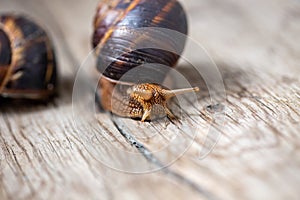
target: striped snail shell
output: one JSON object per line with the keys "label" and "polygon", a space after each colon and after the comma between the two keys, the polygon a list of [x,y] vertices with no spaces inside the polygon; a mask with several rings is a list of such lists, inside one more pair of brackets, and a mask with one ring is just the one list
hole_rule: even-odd
{"label": "striped snail shell", "polygon": [[[162,65],[172,67],[176,64],[180,56],[174,52],[182,52],[185,44],[185,40],[177,41],[170,36],[159,31],[161,29],[176,31],[185,35],[187,34],[187,19],[183,8],[178,1],[174,0],[104,0],[99,3],[94,20],[94,33],[92,39],[92,45],[95,50],[97,58],[97,69],[102,75],[99,84],[99,90],[101,105],[103,108],[121,116],[135,118],[141,118],[141,121],[149,120],[153,115],[160,114],[161,110],[157,110],[153,107],[158,104],[163,108],[163,112],[170,118],[174,118],[174,116],[167,106],[167,100],[178,94],[198,90],[198,88],[194,88],[175,90],[168,90],[156,83],[161,83],[165,77],[168,70],[162,70],[156,66]],[[139,66],[150,63],[152,69],[147,68],[143,68],[132,75],[122,79],[127,72]],[[150,41],[156,44],[158,48],[143,48],[139,49],[140,43],[146,43]],[[142,34],[135,37],[135,30],[145,28]],[[160,34],[161,36],[158,41],[152,41],[154,34]],[[157,31],[151,31],[151,28],[161,28]],[[153,83],[153,77],[149,78],[149,76],[155,76],[155,83]],[[132,85],[125,88],[121,85]],[[166,49],[174,49],[174,51],[164,50]],[[132,84],[127,83],[132,81]]]}
{"label": "striped snail shell", "polygon": [[40,99],[47,99],[55,93],[56,83],[56,64],[55,57],[52,45],[45,31],[37,24],[24,16],[12,14],[1,14],[0,17],[0,94],[2,97],[17,98]]}

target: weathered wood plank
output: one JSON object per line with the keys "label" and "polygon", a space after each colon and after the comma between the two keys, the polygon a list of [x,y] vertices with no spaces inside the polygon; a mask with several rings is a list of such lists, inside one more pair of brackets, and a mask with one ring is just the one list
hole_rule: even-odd
{"label": "weathered wood plank", "polygon": [[[300,5],[298,1],[269,0],[262,2],[257,0],[237,2],[232,0],[197,1],[193,0],[183,2],[189,15],[191,25],[190,34],[198,42],[205,47],[218,66],[223,78],[226,89],[227,101],[221,105],[212,105],[204,82],[192,79],[204,90],[197,96],[200,106],[193,106],[194,99],[186,97],[181,122],[171,123],[167,120],[148,123],[142,123],[129,119],[115,118],[113,122],[109,113],[97,113],[96,118],[74,125],[72,102],[72,92],[75,70],[88,54],[90,46],[91,22],[95,7],[96,1],[75,1],[0,0],[0,11],[19,10],[30,14],[45,24],[53,38],[58,52],[62,85],[60,95],[53,103],[35,105],[29,102],[23,105],[10,102],[1,102],[0,131],[0,199],[128,199],[247,199],[297,199],[300,195],[297,186],[300,182],[299,138],[300,124],[300,82],[299,78],[300,32]],[[203,65],[198,52],[186,49],[194,64]],[[213,113],[225,110],[225,119],[223,124],[213,120]],[[156,172],[134,175],[116,171],[112,168],[133,172],[141,172],[162,169]],[[209,148],[217,140],[218,142],[211,152]],[[190,74],[189,70],[181,69],[183,73]],[[214,134],[208,132],[213,126]],[[178,67],[183,67],[185,63],[181,62]],[[205,150],[210,151],[207,156]]]}

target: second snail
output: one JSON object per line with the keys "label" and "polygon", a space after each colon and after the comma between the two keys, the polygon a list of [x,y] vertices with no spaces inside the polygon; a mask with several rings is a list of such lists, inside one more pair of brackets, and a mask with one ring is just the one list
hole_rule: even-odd
{"label": "second snail", "polygon": [[25,16],[11,13],[0,14],[0,96],[2,97],[28,99],[46,100],[56,94],[56,82],[57,77],[56,70],[56,62],[54,50],[51,42],[45,30],[34,21]]}
{"label": "second snail", "polygon": [[[103,108],[123,117],[139,118],[143,121],[152,119],[156,115],[166,114],[170,119],[175,118],[175,116],[168,107],[167,101],[176,95],[189,92],[194,92],[199,90],[197,87],[184,89],[168,90],[160,84],[166,76],[167,70],[160,70],[159,66],[163,65],[170,67],[175,66],[185,46],[185,39],[179,40],[174,40],[171,35],[167,34],[159,30],[169,30],[186,35],[188,27],[185,11],[178,1],[174,0],[105,0],[98,3],[97,11],[94,20],[94,33],[92,39],[92,45],[95,50],[97,61],[97,69],[102,75],[99,84],[100,101]],[[151,63],[152,71],[147,68],[142,68],[128,78],[123,79],[128,71],[133,70],[141,66]],[[150,44],[150,48],[140,48],[146,43]],[[152,39],[158,37],[154,33],[162,36],[157,40]],[[149,76],[156,76],[155,81]],[[143,33],[136,34],[138,31]]]}

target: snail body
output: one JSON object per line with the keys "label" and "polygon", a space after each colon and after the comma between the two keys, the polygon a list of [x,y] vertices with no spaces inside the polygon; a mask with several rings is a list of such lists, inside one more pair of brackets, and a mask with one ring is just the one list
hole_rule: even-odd
{"label": "snail body", "polygon": [[55,93],[56,83],[56,62],[53,47],[45,31],[37,24],[26,17],[12,14],[2,14],[0,17],[0,96],[4,97],[15,98],[42,99],[46,99]]}
{"label": "snail body", "polygon": [[[99,82],[99,90],[102,107],[118,115],[126,117],[139,118],[143,121],[147,120],[157,113],[165,112],[169,118],[174,118],[174,116],[167,106],[167,102],[171,97],[184,92],[198,91],[198,88],[193,88],[177,90],[168,90],[159,84],[163,81],[168,70],[163,70],[157,67],[161,65],[172,67],[175,66],[185,46],[185,38],[181,40],[175,39],[162,30],[170,30],[178,32],[184,35],[188,32],[186,15],[182,7],[178,1],[174,0],[104,0],[99,3],[94,20],[94,33],[92,39],[92,45],[95,50],[97,58],[97,69],[102,75]],[[152,64],[151,68],[143,68],[130,75],[126,75],[128,72],[148,63]],[[142,34],[135,34],[138,29],[142,29]],[[155,105],[160,105],[162,109],[154,109]],[[157,33],[160,37],[156,37]]]}

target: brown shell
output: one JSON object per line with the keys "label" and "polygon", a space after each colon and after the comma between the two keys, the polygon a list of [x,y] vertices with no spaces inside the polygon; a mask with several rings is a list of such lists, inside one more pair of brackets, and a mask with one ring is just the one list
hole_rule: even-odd
{"label": "brown shell", "polygon": [[104,75],[100,78],[99,85],[99,103],[104,110],[108,110],[120,116],[126,117],[139,118],[143,121],[166,115],[170,118],[174,119],[175,117],[167,105],[168,100],[178,94],[198,91],[198,88],[192,88],[176,90],[166,90],[161,84],[169,70],[176,64],[185,46],[187,30],[187,21],[185,13],[178,1],[174,0],[102,0],[98,6],[96,15],[94,19],[94,32],[92,40],[92,45],[95,50],[97,58],[97,69]]}
{"label": "brown shell", "polygon": [[[171,66],[175,65],[180,56],[176,52],[182,53],[186,41],[173,41],[171,34],[161,38],[158,42],[163,44],[162,49],[158,48],[152,48],[136,49],[137,44],[146,40],[150,40],[154,34],[147,31],[140,37],[133,41],[130,38],[135,29],[149,27],[155,27],[169,29],[187,35],[187,21],[185,13],[178,1],[174,0],[105,0],[99,3],[94,21],[94,32],[92,42],[93,47],[96,48],[97,60],[97,69],[106,77],[114,80],[118,80],[127,72],[131,69],[146,63],[153,63]],[[153,65],[153,72],[144,70],[135,74],[126,81],[136,80],[139,82],[143,82],[147,81],[147,76],[156,76],[158,82],[163,80],[166,72],[163,70],[155,70],[156,65]],[[168,50],[162,50],[164,46],[171,46],[175,48],[174,52]],[[119,37],[120,33],[124,36]],[[125,31],[128,35],[124,35]]]}
{"label": "brown shell", "polygon": [[12,14],[4,14],[0,16],[0,95],[5,97],[38,99],[47,98],[54,94],[56,86],[56,64],[54,52],[50,41],[44,30],[38,25],[26,17]]}

